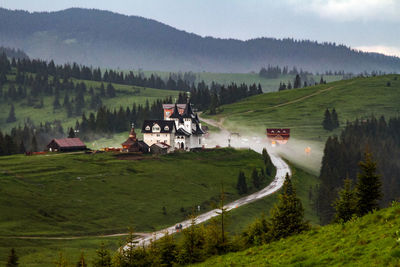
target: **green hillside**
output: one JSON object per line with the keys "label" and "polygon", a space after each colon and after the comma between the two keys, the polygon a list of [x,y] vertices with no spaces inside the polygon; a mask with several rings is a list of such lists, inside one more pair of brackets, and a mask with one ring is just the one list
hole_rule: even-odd
{"label": "green hillside", "polygon": [[[299,163],[305,163],[299,161],[300,155],[302,161],[306,161],[308,167],[317,175],[322,156],[323,146],[327,137],[334,134],[339,134],[346,121],[352,121],[357,118],[361,119],[374,115],[378,117],[384,114],[386,118],[400,114],[400,75],[386,75],[366,78],[359,78],[334,82],[329,84],[289,90],[250,97],[242,101],[221,107],[221,112],[214,116],[205,116],[222,122],[224,126],[233,131],[238,131],[252,135],[264,136],[266,128],[291,128],[291,140],[286,146],[282,147],[282,151],[289,160]],[[336,109],[342,127],[331,132],[323,129],[322,124],[325,108]],[[305,157],[304,148],[308,146],[312,147],[312,152],[309,158]]]}
{"label": "green hillside", "polygon": [[[59,251],[70,251],[72,257],[78,257],[81,249],[90,250],[92,255],[103,239],[94,237],[103,234],[126,233],[129,226],[134,227],[135,231],[154,231],[174,224],[185,219],[200,204],[202,212],[212,209],[214,203],[218,201],[222,181],[226,192],[227,202],[239,198],[236,188],[238,170],[243,170],[248,178],[248,184],[251,188],[250,175],[253,168],[260,168],[264,166],[262,158],[258,153],[248,150],[220,149],[208,151],[170,154],[163,156],[144,155],[122,160],[111,153],[89,155],[85,154],[54,154],[31,156],[18,155],[0,157],[0,262],[12,244],[24,257],[22,262],[29,263],[35,262],[32,255],[36,255],[36,262],[45,261],[52,262]],[[35,239],[21,240],[13,238],[15,236],[61,237],[66,236],[89,236],[81,240],[39,240]],[[114,238],[108,241],[110,248],[117,249],[120,238]],[[264,184],[270,182],[265,179]]]}
{"label": "green hillside", "polygon": [[[83,154],[52,154],[32,156],[17,155],[0,157],[0,187],[2,191],[0,198],[0,235],[74,235],[104,233],[117,233],[125,230],[129,226],[134,226],[139,231],[151,231],[167,226],[185,218],[191,211],[192,207],[200,205],[204,211],[211,208],[211,202],[218,198],[222,181],[229,201],[239,197],[236,188],[237,177],[239,170],[243,170],[248,178],[254,167],[260,168],[264,165],[261,156],[256,152],[245,150],[222,149],[193,153],[175,153],[159,157],[150,155],[134,156],[126,160],[115,156],[111,153],[89,155]],[[164,206],[168,215],[163,214]]]}
{"label": "green hillside", "polygon": [[[23,100],[12,101],[14,104],[17,121],[12,123],[6,123],[10,108],[11,101],[0,101],[0,108],[3,112],[0,113],[0,126],[3,131],[8,132],[10,129],[19,125],[23,125],[25,120],[29,118],[35,123],[37,124],[41,122],[51,122],[58,120],[62,122],[64,128],[74,126],[77,119],[81,119],[81,116],[73,116],[68,118],[65,108],[62,108],[54,110],[53,107],[54,96],[43,96],[43,108],[38,108],[34,106],[28,106],[25,99]],[[178,96],[179,91],[164,90],[127,85],[117,84],[112,84],[116,90],[116,97],[102,99],[103,105],[109,108],[130,107],[135,103],[136,105],[140,104],[144,106],[147,100],[150,104],[158,99],[164,99],[170,95],[173,99]],[[87,88],[93,87],[94,88],[100,87],[101,82],[81,80],[73,79],[74,83],[84,82]],[[87,104],[83,111],[87,114],[90,112],[97,112],[93,109],[89,109],[89,105]],[[85,101],[87,103],[91,102],[89,94],[85,94]],[[15,75],[8,75],[7,78],[11,81],[15,81]],[[6,83],[3,87],[3,92],[8,89],[9,83]],[[65,94],[61,94],[60,98],[61,106]]]}
{"label": "green hillside", "polygon": [[230,253],[226,255],[212,258],[196,266],[399,266],[400,262],[400,204],[396,203],[391,207],[343,224],[335,224],[313,229],[305,233],[284,239],[261,246],[251,248],[241,252],[235,253]]}

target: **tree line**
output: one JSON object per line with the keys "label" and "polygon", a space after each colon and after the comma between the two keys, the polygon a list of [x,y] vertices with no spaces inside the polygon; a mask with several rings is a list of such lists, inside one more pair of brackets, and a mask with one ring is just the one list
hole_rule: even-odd
{"label": "tree line", "polygon": [[357,175],[362,169],[359,164],[366,149],[375,156],[377,163],[377,171],[382,177],[382,190],[383,196],[379,203],[380,206],[385,205],[394,200],[398,200],[400,196],[400,164],[397,156],[400,152],[400,117],[392,118],[387,122],[383,116],[378,119],[374,117],[368,119],[358,120],[352,123],[348,123],[339,136],[329,137],[326,142],[320,175],[320,182],[318,190],[314,200],[316,209],[321,220],[321,223],[326,224],[333,220],[335,211],[332,204],[338,196],[338,191],[343,187],[345,178],[351,179],[351,183],[355,184],[357,180]]}

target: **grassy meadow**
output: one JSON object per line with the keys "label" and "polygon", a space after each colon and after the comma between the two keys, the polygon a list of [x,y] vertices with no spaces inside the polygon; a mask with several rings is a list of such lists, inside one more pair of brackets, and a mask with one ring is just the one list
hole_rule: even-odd
{"label": "grassy meadow", "polygon": [[[393,116],[400,116],[400,75],[385,75],[366,78],[358,78],[333,82],[328,84],[264,94],[250,97],[242,101],[220,107],[220,112],[216,115],[212,116],[204,114],[201,116],[219,121],[227,128],[232,131],[251,135],[264,136],[266,128],[291,128],[291,139],[287,145],[281,147],[282,153],[289,160],[307,167],[309,171],[318,174],[324,146],[327,137],[340,134],[347,121],[353,121],[357,118],[362,119],[367,118],[373,115],[379,118],[382,114],[388,119]],[[341,127],[333,131],[324,130],[322,124],[325,108],[335,108],[338,114]],[[312,148],[310,160],[306,161],[303,150],[308,146]],[[390,86],[386,85],[390,82]]]}

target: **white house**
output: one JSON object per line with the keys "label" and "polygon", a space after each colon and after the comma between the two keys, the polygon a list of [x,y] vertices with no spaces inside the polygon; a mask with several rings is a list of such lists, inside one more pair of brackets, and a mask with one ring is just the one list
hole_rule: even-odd
{"label": "white house", "polygon": [[142,131],[144,138],[144,142],[149,146],[150,146],[156,143],[163,143],[170,146],[170,150],[179,149],[190,150],[190,149],[202,147],[203,143],[204,132],[201,128],[201,124],[197,115],[193,113],[190,102],[186,104],[163,104],[164,114],[164,120],[145,120],[143,124]]}

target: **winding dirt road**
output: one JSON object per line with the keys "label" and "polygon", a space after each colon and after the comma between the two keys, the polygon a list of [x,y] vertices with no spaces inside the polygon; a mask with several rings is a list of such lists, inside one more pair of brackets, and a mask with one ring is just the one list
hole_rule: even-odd
{"label": "winding dirt road", "polygon": [[[276,174],[274,179],[268,186],[261,190],[250,195],[243,197],[224,206],[228,211],[250,203],[272,194],[279,190],[283,185],[286,174],[287,173],[291,176],[291,171],[287,163],[276,154],[275,153],[268,151],[272,162],[276,168]],[[172,234],[176,232],[175,225],[152,233],[147,236],[142,236],[134,239],[135,246],[145,246],[158,239],[162,237],[167,233]],[[195,224],[199,224],[219,215],[220,209],[215,209],[197,216],[195,220]],[[250,148],[260,153],[261,153],[262,149],[267,146],[266,141],[262,142],[258,141],[256,142],[250,142],[246,143],[246,147]],[[212,125],[221,129],[221,134],[226,135],[226,139],[230,134],[221,124],[212,120],[204,119],[200,119],[208,124]],[[191,220],[189,219],[176,224],[182,224],[182,228],[188,228],[191,224]],[[237,147],[244,147],[239,145],[234,145],[239,143],[232,142],[230,146]],[[128,249],[128,245],[127,245],[122,249]]]}

